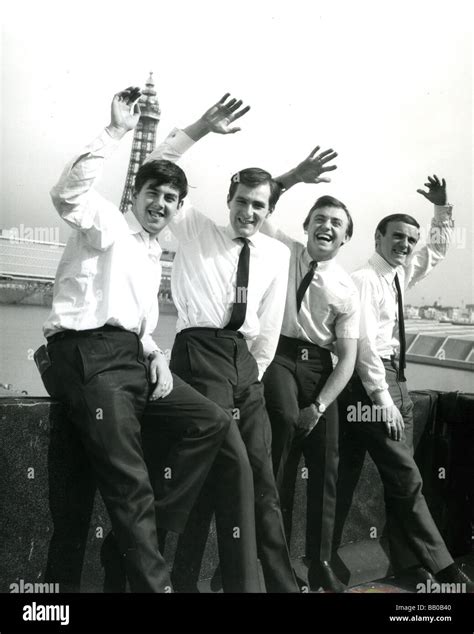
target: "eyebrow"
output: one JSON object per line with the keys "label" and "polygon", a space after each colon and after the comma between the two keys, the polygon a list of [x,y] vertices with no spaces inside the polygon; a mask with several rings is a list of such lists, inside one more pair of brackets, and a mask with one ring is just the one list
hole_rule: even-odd
{"label": "eyebrow", "polygon": [[257,200],[253,200],[243,195],[238,195],[240,196],[236,196],[236,201],[241,202],[250,202],[254,205],[258,205],[263,207],[265,204],[264,202]]}
{"label": "eyebrow", "polygon": [[321,213],[318,213],[313,216],[316,220],[316,218],[325,219],[329,218],[332,221],[330,222],[335,222],[342,223],[343,221],[343,219],[337,217],[329,216],[325,215]]}
{"label": "eyebrow", "polygon": [[392,235],[398,238],[408,237],[407,238],[409,242],[416,242],[419,240],[419,236],[415,237],[414,236],[410,236],[400,231],[395,231]]}
{"label": "eyebrow", "polygon": [[[147,191],[159,192],[160,190],[160,185],[154,184],[152,184],[147,186]],[[165,196],[179,197],[178,196],[178,192],[172,191],[168,191],[170,192],[163,192]]]}

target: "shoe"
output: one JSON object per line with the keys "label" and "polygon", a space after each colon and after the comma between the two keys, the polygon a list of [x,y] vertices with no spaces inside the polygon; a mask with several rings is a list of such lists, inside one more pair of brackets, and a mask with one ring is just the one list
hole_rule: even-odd
{"label": "shoe", "polygon": [[125,564],[119,550],[114,534],[111,530],[105,538],[100,551],[100,561],[105,573],[103,588],[104,593],[125,593],[127,580]]}
{"label": "shoe", "polygon": [[436,583],[436,579],[432,573],[421,565],[414,566],[402,570],[394,575],[395,582],[403,588],[408,588],[413,591],[417,591],[417,585],[421,583],[425,584],[429,581],[432,583]]}
{"label": "shoe", "polygon": [[316,591],[322,587],[324,591],[339,593],[343,593],[347,587],[339,580],[328,561],[318,561],[311,564],[308,573],[308,581],[311,591]]}
{"label": "shoe", "polygon": [[459,592],[474,593],[474,582],[455,562],[434,575],[437,582],[441,584],[459,584],[460,586]]}

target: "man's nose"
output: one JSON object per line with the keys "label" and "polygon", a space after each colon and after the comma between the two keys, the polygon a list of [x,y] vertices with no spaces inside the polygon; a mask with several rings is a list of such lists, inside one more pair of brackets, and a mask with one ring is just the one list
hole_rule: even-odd
{"label": "man's nose", "polygon": [[160,209],[160,210],[164,208],[165,200],[164,195],[162,195],[154,198],[152,206],[155,208]]}

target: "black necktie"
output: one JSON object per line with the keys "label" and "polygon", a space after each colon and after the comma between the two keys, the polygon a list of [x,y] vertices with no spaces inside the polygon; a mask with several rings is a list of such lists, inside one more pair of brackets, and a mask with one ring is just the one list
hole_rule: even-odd
{"label": "black necktie", "polygon": [[398,377],[399,381],[406,381],[404,371],[406,367],[406,346],[405,329],[403,309],[403,300],[398,275],[396,273],[394,280],[397,293],[398,313],[399,341],[400,346],[399,355],[399,366]]}
{"label": "black necktie", "polygon": [[244,323],[246,315],[249,274],[249,269],[250,251],[248,238],[237,238],[243,245],[239,256],[236,283],[236,292],[230,320],[226,327],[227,329],[238,330]]}
{"label": "black necktie", "polygon": [[297,312],[299,312],[301,307],[302,302],[304,295],[312,280],[314,275],[314,272],[318,265],[317,261],[311,261],[309,270],[303,278],[297,290],[296,297],[297,308]]}

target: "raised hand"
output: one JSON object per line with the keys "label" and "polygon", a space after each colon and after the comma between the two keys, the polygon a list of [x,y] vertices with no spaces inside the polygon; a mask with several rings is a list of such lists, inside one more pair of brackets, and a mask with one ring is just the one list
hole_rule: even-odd
{"label": "raised hand", "polygon": [[140,116],[140,110],[138,100],[141,95],[140,88],[131,86],[116,94],[112,100],[111,109],[111,122],[108,128],[123,134],[136,127]]}
{"label": "raised hand", "polygon": [[417,192],[425,197],[427,200],[436,205],[445,205],[447,201],[446,184],[444,177],[440,183],[438,176],[434,175],[432,177],[428,176],[428,182],[423,185],[429,189],[428,193],[421,189],[417,189]]}
{"label": "raised hand", "polygon": [[295,178],[298,182],[312,183],[331,182],[330,178],[319,176],[323,173],[337,169],[337,165],[326,165],[339,155],[331,149],[326,150],[318,154],[321,146],[316,146],[306,159],[303,160],[293,171]]}
{"label": "raised hand", "polygon": [[220,134],[231,134],[240,131],[241,127],[232,127],[231,124],[239,118],[246,114],[249,110],[251,106],[246,106],[239,110],[242,105],[242,100],[236,100],[234,97],[227,101],[231,93],[226,93],[222,98],[202,115],[201,120],[206,126],[210,132],[214,132]]}

